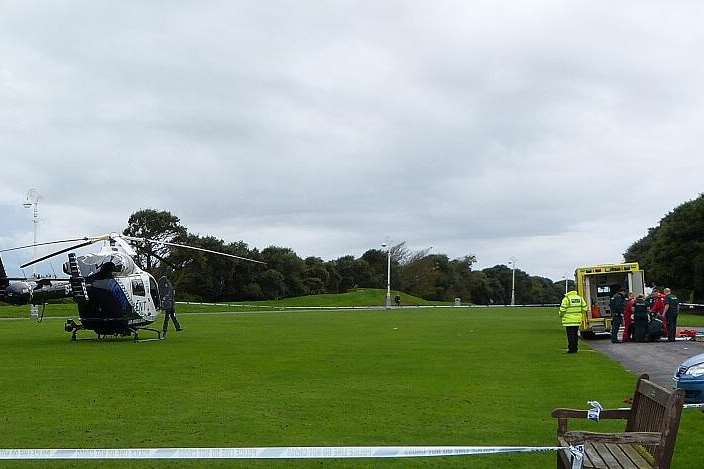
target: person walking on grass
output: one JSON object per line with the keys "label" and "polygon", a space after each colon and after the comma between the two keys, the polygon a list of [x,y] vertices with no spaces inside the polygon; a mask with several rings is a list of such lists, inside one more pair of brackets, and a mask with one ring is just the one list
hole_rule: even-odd
{"label": "person walking on grass", "polygon": [[679,310],[679,300],[672,292],[670,288],[664,288],[665,301],[664,314],[666,321],[666,326],[668,341],[673,342],[675,341],[677,324],[677,318]]}
{"label": "person walking on grass", "polygon": [[612,317],[611,340],[612,343],[618,343],[618,333],[622,323],[626,303],[625,294],[625,287],[620,287],[617,293],[610,299],[610,308]]}
{"label": "person walking on grass", "polygon": [[578,330],[582,320],[583,316],[587,311],[587,305],[585,301],[576,291],[573,290],[566,293],[561,303],[559,310],[559,315],[561,319],[562,326],[565,327],[568,343],[568,353],[577,353],[578,349]]}

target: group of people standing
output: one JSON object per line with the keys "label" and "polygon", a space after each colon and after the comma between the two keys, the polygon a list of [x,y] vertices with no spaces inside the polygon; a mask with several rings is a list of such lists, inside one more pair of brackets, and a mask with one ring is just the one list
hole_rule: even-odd
{"label": "group of people standing", "polygon": [[612,319],[611,342],[618,343],[618,332],[622,324],[624,325],[623,342],[636,342],[657,341],[663,336],[667,336],[668,341],[675,342],[677,318],[679,311],[679,300],[668,287],[661,291],[654,287],[650,295],[636,295],[631,292],[627,297],[625,288],[621,288],[610,300],[610,306]]}
{"label": "group of people standing", "polygon": [[[637,295],[633,293],[627,294],[625,288],[621,288],[610,300],[610,307],[612,319],[611,342],[618,343],[618,333],[622,324],[624,327],[623,342],[639,342],[656,341],[665,335],[671,343],[675,341],[677,322],[677,317],[679,310],[679,300],[668,287],[661,291],[654,287],[651,294],[647,296],[641,294]],[[561,303],[559,311],[562,324],[565,327],[568,341],[568,353],[576,353],[578,349],[578,332],[583,316],[588,311],[587,302],[574,290],[566,293]]]}

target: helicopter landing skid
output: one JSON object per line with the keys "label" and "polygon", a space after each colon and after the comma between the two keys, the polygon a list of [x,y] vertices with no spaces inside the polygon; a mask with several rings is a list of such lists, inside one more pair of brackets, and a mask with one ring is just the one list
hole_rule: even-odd
{"label": "helicopter landing skid", "polygon": [[[164,333],[162,336],[162,332],[156,329],[144,327],[139,327],[141,328],[136,328],[132,330],[134,337],[134,343],[141,342],[156,341],[163,340],[167,337]],[[155,337],[144,339],[140,339],[138,332],[139,330],[154,332],[158,335]]]}

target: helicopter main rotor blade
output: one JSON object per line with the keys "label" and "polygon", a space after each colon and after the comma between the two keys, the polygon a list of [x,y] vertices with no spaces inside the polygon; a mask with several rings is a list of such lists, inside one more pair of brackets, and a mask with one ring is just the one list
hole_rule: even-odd
{"label": "helicopter main rotor blade", "polygon": [[143,238],[136,238],[134,237],[122,236],[126,239],[139,242],[159,244],[163,245],[188,249],[219,255],[233,258],[237,259],[266,265],[265,262],[255,260],[225,253],[202,248],[180,244]]}
{"label": "helicopter main rotor blade", "polygon": [[63,253],[76,249],[90,245],[102,239],[90,239],[89,241],[75,245],[69,247],[52,253],[42,257],[33,260],[20,266],[20,268],[24,268],[42,261],[56,256]]}
{"label": "helicopter main rotor blade", "polygon": [[135,245],[136,249],[139,251],[149,255],[168,265],[174,269],[178,268],[176,265],[160,256],[153,251],[145,247],[140,247]]}
{"label": "helicopter main rotor blade", "polygon": [[62,240],[46,242],[28,245],[16,247],[0,250],[0,252],[6,252],[35,247],[36,246],[41,246],[55,244],[72,242],[81,241],[86,241],[92,238],[84,237],[83,238],[79,238]]}

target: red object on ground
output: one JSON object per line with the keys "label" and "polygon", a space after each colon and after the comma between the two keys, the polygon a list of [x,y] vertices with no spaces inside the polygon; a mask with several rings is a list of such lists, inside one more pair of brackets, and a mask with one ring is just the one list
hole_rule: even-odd
{"label": "red object on ground", "polygon": [[687,329],[683,329],[685,330],[680,330],[678,335],[681,337],[685,337],[694,338],[697,336],[698,332],[697,330]]}
{"label": "red object on ground", "polygon": [[635,301],[635,298],[630,298],[632,299],[627,300],[624,311],[624,331],[622,341],[625,342],[630,342],[630,334],[633,322],[633,313]]}

